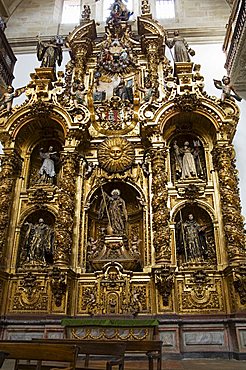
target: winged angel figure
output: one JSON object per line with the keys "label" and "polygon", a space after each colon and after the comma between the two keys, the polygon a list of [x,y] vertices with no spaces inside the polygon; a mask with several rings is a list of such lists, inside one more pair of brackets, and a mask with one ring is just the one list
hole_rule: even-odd
{"label": "winged angel figure", "polygon": [[15,90],[14,89],[12,86],[8,86],[6,91],[2,96],[0,99],[0,110],[5,109],[8,111],[6,112],[11,112],[14,98],[19,96],[25,91],[26,87],[22,87]]}
{"label": "winged angel figure", "polygon": [[225,75],[222,79],[222,81],[214,79],[214,83],[215,87],[222,90],[221,99],[222,102],[224,102],[226,98],[234,100],[233,99],[233,98],[237,100],[237,101],[241,101],[243,99],[239,96],[238,96],[230,82],[230,77],[226,76]]}

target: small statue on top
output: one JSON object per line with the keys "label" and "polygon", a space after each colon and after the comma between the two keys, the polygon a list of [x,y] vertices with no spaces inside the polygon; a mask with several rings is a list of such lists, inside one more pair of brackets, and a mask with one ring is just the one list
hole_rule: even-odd
{"label": "small statue on top", "polygon": [[195,55],[195,51],[189,47],[189,46],[187,42],[183,37],[179,35],[179,31],[175,30],[174,32],[174,36],[172,40],[167,40],[166,42],[167,46],[171,49],[173,46],[174,48],[174,62],[190,62],[190,56],[194,56]]}
{"label": "small statue on top", "polygon": [[91,10],[89,5],[84,5],[83,10],[81,14],[81,16],[80,23],[84,21],[86,21],[90,20]]}
{"label": "small statue on top", "polygon": [[238,96],[230,82],[230,77],[226,76],[225,75],[222,79],[222,81],[214,79],[214,84],[216,88],[221,89],[222,89],[221,100],[223,103],[227,97],[228,100],[229,99],[233,100],[233,98],[240,102],[243,99],[239,96]]}
{"label": "small statue on top", "polygon": [[128,11],[128,10],[125,4],[120,0],[115,0],[113,4],[110,7],[110,16],[107,18],[106,23],[109,24],[113,24],[117,25],[118,24],[122,21],[128,21],[133,12]]}
{"label": "small statue on top", "polygon": [[61,66],[62,60],[62,45],[63,43],[61,39],[57,37],[52,37],[49,42],[45,43],[38,37],[37,54],[38,60],[41,61],[41,67],[51,67],[55,69],[57,62],[58,66]]}

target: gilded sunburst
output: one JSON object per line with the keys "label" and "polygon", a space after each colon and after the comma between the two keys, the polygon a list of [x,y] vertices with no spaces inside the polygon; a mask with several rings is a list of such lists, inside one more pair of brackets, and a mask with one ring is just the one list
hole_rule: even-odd
{"label": "gilded sunburst", "polygon": [[102,142],[99,147],[98,152],[98,159],[100,164],[102,168],[111,173],[122,172],[129,168],[132,164],[134,159],[134,150],[133,146],[127,139],[120,137],[115,137],[113,138],[109,138]]}

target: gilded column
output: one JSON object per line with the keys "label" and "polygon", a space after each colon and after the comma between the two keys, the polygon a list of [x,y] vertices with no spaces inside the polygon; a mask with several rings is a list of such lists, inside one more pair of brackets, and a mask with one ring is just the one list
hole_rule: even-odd
{"label": "gilded column", "polygon": [[218,174],[219,183],[221,199],[221,207],[224,225],[225,235],[225,239],[229,261],[230,264],[246,258],[245,245],[245,239],[243,219],[241,212],[240,199],[239,195],[237,171],[235,166],[234,149],[231,144],[218,145],[218,143],[212,151],[214,167]]}
{"label": "gilded column", "polygon": [[151,157],[152,169],[152,211],[153,215],[152,219],[153,227],[153,242],[155,250],[156,256],[156,262],[159,264],[167,264],[171,262],[170,236],[169,223],[169,212],[167,206],[168,195],[167,186],[167,179],[168,181],[166,170],[165,163],[167,155],[167,150],[164,148],[153,148],[150,152]]}
{"label": "gilded column", "polygon": [[62,177],[60,181],[60,187],[58,199],[58,214],[55,227],[56,245],[54,255],[54,261],[56,265],[68,267],[70,264],[70,259],[72,247],[73,224],[75,209],[76,178],[78,172],[77,170],[78,160],[78,156],[76,152],[64,152],[61,154],[62,170]]}
{"label": "gilded column", "polygon": [[6,249],[6,245],[8,233],[8,229],[10,214],[11,209],[13,200],[16,177],[20,174],[21,168],[21,158],[15,150],[11,149],[9,150],[5,150],[4,154],[1,158],[0,186],[0,197],[1,201],[0,214],[0,264],[4,266],[4,258]]}
{"label": "gilded column", "polygon": [[159,37],[152,39],[146,39],[145,42],[147,55],[149,72],[152,84],[152,86],[158,86],[158,74],[159,56]]}
{"label": "gilded column", "polygon": [[91,41],[86,39],[87,40],[85,40],[76,47],[76,51],[75,66],[76,64],[74,80],[80,81],[82,82],[84,81],[84,77],[86,70],[86,63],[89,51],[91,47]]}

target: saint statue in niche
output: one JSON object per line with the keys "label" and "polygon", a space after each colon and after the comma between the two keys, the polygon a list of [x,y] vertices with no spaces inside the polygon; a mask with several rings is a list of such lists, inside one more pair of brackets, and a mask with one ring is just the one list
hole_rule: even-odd
{"label": "saint statue in niche", "polygon": [[184,254],[186,262],[193,261],[203,261],[207,259],[208,253],[208,249],[206,235],[206,231],[207,225],[200,225],[194,218],[192,213],[189,214],[187,220],[183,221],[182,215],[180,211],[180,220],[176,226],[176,238],[177,250],[178,254]]}
{"label": "saint statue in niche", "polygon": [[125,4],[120,0],[115,0],[113,4],[110,7],[110,16],[106,19],[106,23],[108,24],[112,24],[116,25],[120,23],[122,21],[128,21],[133,12],[128,11],[128,10]]}
{"label": "saint statue in niche", "polygon": [[25,232],[24,239],[22,246],[23,250],[22,249],[20,259],[22,263],[26,261],[30,262],[37,261],[45,263],[50,263],[53,259],[54,233],[53,228],[45,223],[43,218],[40,218],[36,224],[33,224],[27,221],[24,225]]}
{"label": "saint statue in niche", "polygon": [[188,178],[197,177],[197,175],[194,157],[191,151],[191,149],[189,145],[189,142],[185,141],[183,149],[180,151],[182,155],[183,153],[182,162],[182,169],[181,178],[183,179]]}
{"label": "saint statue in niche", "polygon": [[126,226],[128,217],[127,212],[125,201],[120,197],[120,189],[112,189],[110,197],[101,187],[103,197],[102,201],[100,205],[99,214],[99,220],[103,218],[105,211],[107,216],[108,221],[107,232],[108,235],[118,235],[118,236],[126,234]]}
{"label": "saint statue in niche", "polygon": [[[174,176],[176,180],[193,179],[199,178],[204,179],[205,177],[205,173],[204,169],[205,163],[202,145],[198,139],[193,139],[189,138],[190,142],[185,140],[182,147],[179,145],[177,140],[174,140],[172,146],[171,144],[172,150],[172,154],[171,156],[172,160],[172,164]],[[192,145],[189,145],[191,141]]]}
{"label": "saint statue in niche", "polygon": [[58,161],[57,152],[53,150],[53,146],[50,146],[47,152],[44,152],[42,147],[40,150],[40,156],[43,161],[42,165],[39,171],[40,178],[39,179],[39,183],[54,184],[54,179],[56,175],[55,166],[55,161]]}

